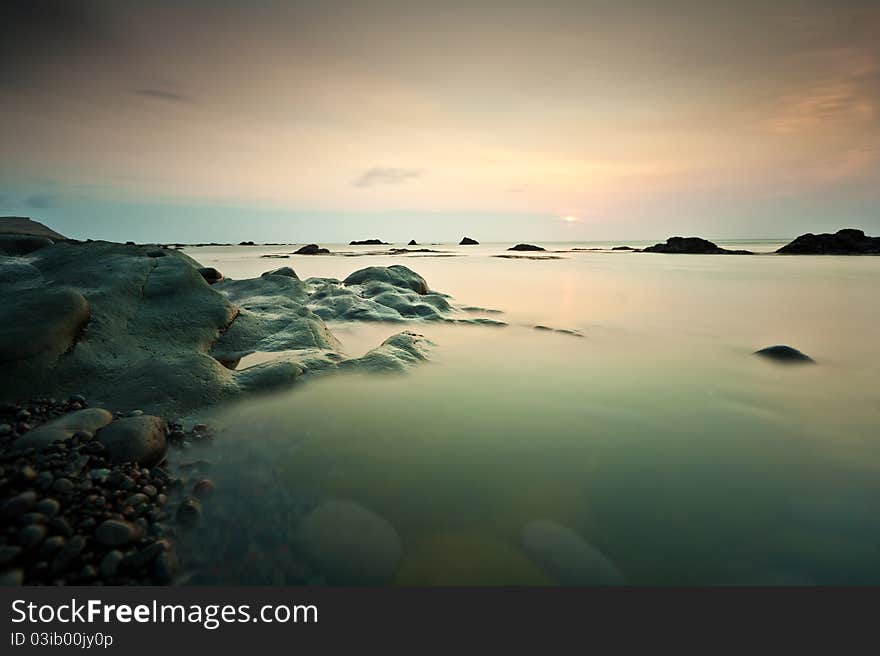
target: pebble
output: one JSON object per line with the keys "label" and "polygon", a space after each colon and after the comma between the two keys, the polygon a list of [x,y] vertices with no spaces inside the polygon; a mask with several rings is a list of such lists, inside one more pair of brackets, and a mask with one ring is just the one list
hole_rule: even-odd
{"label": "pebble", "polygon": [[20,494],[5,501],[0,509],[0,516],[11,520],[30,510],[36,504],[36,492],[28,491]]}
{"label": "pebble", "polygon": [[10,424],[6,423],[2,423],[4,424],[0,424],[0,436],[4,436],[8,435],[12,432],[12,428]]}
{"label": "pebble", "polygon": [[5,565],[12,561],[19,556],[22,551],[21,547],[12,545],[2,545],[0,548],[0,566]]}
{"label": "pebble", "polygon": [[142,529],[136,525],[128,522],[113,519],[102,522],[95,531],[95,538],[98,543],[107,546],[117,546],[126,544],[140,538],[142,534]]}
{"label": "pebble", "polygon": [[173,579],[176,573],[178,565],[177,558],[173,550],[165,550],[154,559],[151,570],[152,575],[156,582],[164,584],[170,583]]}
{"label": "pebble", "polygon": [[207,499],[211,497],[215,490],[215,484],[209,479],[200,479],[195,485],[193,489],[193,494],[200,499]]}
{"label": "pebble", "polygon": [[176,515],[178,523],[185,528],[191,528],[197,525],[201,516],[201,505],[197,499],[188,498],[183,501],[178,508]]}
{"label": "pebble", "polygon": [[53,555],[65,545],[66,541],[64,537],[60,536],[53,536],[45,539],[40,548],[39,555],[42,558],[47,559]]}
{"label": "pebble", "polygon": [[79,556],[85,546],[86,542],[84,537],[77,535],[72,537],[56,555],[53,559],[50,568],[53,573],[59,573],[67,569],[70,564]]}
{"label": "pebble", "polygon": [[114,549],[107,552],[107,553],[102,559],[100,565],[100,572],[103,577],[108,578],[113,578],[116,574],[121,563],[124,557],[121,551]]}
{"label": "pebble", "polygon": [[54,492],[64,495],[68,495],[73,493],[75,488],[72,482],[67,478],[59,478],[54,481],[51,488]]}
{"label": "pebble", "polygon": [[34,506],[34,510],[45,515],[50,518],[56,516],[61,507],[59,502],[52,498],[44,498]]}
{"label": "pebble", "polygon": [[29,524],[19,531],[18,540],[23,548],[28,549],[35,547],[43,541],[48,533],[47,529],[44,525],[36,524]]}

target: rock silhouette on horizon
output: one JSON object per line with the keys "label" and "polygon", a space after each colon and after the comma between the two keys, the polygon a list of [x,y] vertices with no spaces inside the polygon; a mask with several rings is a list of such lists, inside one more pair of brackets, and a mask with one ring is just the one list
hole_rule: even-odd
{"label": "rock silhouette on horizon", "polygon": [[385,242],[379,239],[369,239],[365,240],[353,240],[349,242],[349,245],[388,245],[388,242]]}
{"label": "rock silhouette on horizon", "polygon": [[542,247],[534,245],[521,243],[507,249],[509,251],[543,251],[547,250]]}
{"label": "rock silhouette on horizon", "polygon": [[849,228],[840,230],[834,234],[826,233],[819,234],[807,233],[798,237],[794,240],[776,251],[779,254],[830,255],[880,255],[880,237],[869,237],[861,230]]}
{"label": "rock silhouette on horizon", "polygon": [[750,251],[744,250],[730,250],[722,248],[710,241],[697,237],[681,237],[675,236],[667,239],[666,243],[660,243],[642,249],[642,252],[669,253],[670,254],[726,254],[749,255],[754,254]]}
{"label": "rock silhouette on horizon", "polygon": [[479,242],[469,237],[465,237],[460,241],[459,245],[477,245],[480,243]]}

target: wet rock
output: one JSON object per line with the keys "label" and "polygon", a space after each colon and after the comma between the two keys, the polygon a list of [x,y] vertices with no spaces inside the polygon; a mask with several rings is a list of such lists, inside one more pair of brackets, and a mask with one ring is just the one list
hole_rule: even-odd
{"label": "wet rock", "polygon": [[551,520],[537,520],[529,523],[523,528],[521,536],[522,547],[528,556],[564,585],[581,586],[608,586],[623,585],[625,581],[623,576],[614,564],[602,553],[572,530]]}
{"label": "wet rock", "polygon": [[24,572],[20,569],[14,569],[12,570],[8,570],[0,574],[0,586],[17,586],[22,585],[24,578]]}
{"label": "wet rock", "polygon": [[785,345],[773,345],[775,346],[766,347],[755,352],[754,354],[776,362],[790,364],[814,364],[815,360],[795,348]]}
{"label": "wet rock", "polygon": [[96,434],[96,439],[106,447],[110,460],[117,463],[128,462],[135,462],[141,466],[152,467],[164,459],[167,449],[167,427],[164,420],[156,416],[145,415],[120,419],[99,430]]}
{"label": "wet rock", "polygon": [[419,275],[405,266],[399,265],[393,265],[389,267],[369,267],[356,271],[343,280],[343,286],[362,285],[376,282],[385,283],[400,288],[409,289],[423,295],[429,292],[426,281]]}
{"label": "wet rock", "polygon": [[0,567],[5,566],[15,560],[22,552],[21,547],[13,545],[0,545]]}
{"label": "wet rock", "polygon": [[37,497],[36,493],[31,491],[26,491],[4,501],[0,509],[0,517],[8,521],[11,521],[28,512],[35,506]]}
{"label": "wet rock", "polygon": [[110,423],[114,417],[109,411],[99,408],[88,408],[67,414],[46,423],[30,431],[16,441],[13,447],[16,452],[31,448],[39,450],[47,447],[53,442],[68,439],[78,432],[82,431],[91,433]]}
{"label": "wet rock", "polygon": [[213,267],[200,267],[198,271],[208,284],[213,284],[223,279],[224,278],[223,274]]}
{"label": "wet rock", "polygon": [[51,562],[50,571],[54,573],[58,573],[66,570],[80,554],[85,546],[86,542],[85,538],[79,535],[75,535],[67,541],[65,545],[56,555]]}
{"label": "wet rock", "polygon": [[378,347],[370,351],[361,357],[340,363],[340,369],[352,369],[377,372],[401,372],[413,365],[425,360],[433,344],[421,335],[412,332],[406,331],[389,337]]}
{"label": "wet rock", "polygon": [[38,524],[31,524],[26,526],[19,531],[18,538],[19,543],[23,548],[28,549],[34,548],[44,540],[47,534],[47,529],[44,525]]}
{"label": "wet rock", "polygon": [[776,251],[780,254],[833,255],[880,255],[880,237],[868,237],[862,230],[854,229],[843,229],[833,234],[825,233],[816,235],[809,233],[800,236],[785,246]]}
{"label": "wet rock", "polygon": [[0,363],[8,363],[42,357],[47,359],[56,358],[71,348],[90,317],[90,305],[83,295],[70,288],[43,288],[33,292],[3,295],[3,308],[4,318],[0,326]]}
{"label": "wet rock", "polygon": [[200,479],[195,485],[193,489],[193,494],[198,498],[204,500],[213,496],[215,489],[215,484],[209,479]]}
{"label": "wet rock", "polygon": [[197,499],[187,498],[182,501],[178,508],[176,515],[177,522],[184,528],[194,528],[200,521],[202,513],[201,505]]}
{"label": "wet rock", "polygon": [[67,478],[59,478],[54,481],[51,487],[52,491],[58,494],[65,496],[72,494],[75,489],[74,483]]}
{"label": "wet rock", "polygon": [[547,250],[542,247],[529,244],[518,244],[506,250],[511,251],[543,251]]}
{"label": "wet rock", "polygon": [[477,245],[480,243],[479,242],[473,239],[468,237],[464,237],[459,243],[459,245]]}
{"label": "wet rock", "polygon": [[392,580],[401,558],[401,542],[396,530],[384,519],[375,513],[353,502],[345,501],[326,501],[307,515],[297,528],[295,542],[310,564],[331,582],[353,585],[385,585]]}
{"label": "wet rock", "polygon": [[175,576],[178,568],[178,560],[174,549],[167,549],[158,554],[153,561],[151,569],[151,573],[156,582],[162,584],[166,584],[171,583]]}
{"label": "wet rock", "polygon": [[754,254],[750,251],[744,250],[730,250],[722,248],[710,241],[697,237],[669,237],[665,243],[659,243],[655,245],[644,248],[641,252],[648,252],[678,254],[737,254],[741,255]]}
{"label": "wet rock", "polygon": [[262,273],[260,277],[278,276],[282,276],[299,280],[297,275],[294,270],[290,267],[280,267],[280,268]]}
{"label": "wet rock", "polygon": [[124,556],[122,552],[113,548],[105,554],[100,563],[99,568],[100,575],[105,578],[110,579],[114,578],[118,571],[120,565],[123,560]]}
{"label": "wet rock", "polygon": [[143,534],[143,529],[139,526],[130,522],[110,519],[103,522],[96,528],[94,536],[97,542],[105,546],[114,547],[130,543],[141,538]]}
{"label": "wet rock", "polygon": [[13,255],[15,256],[26,255],[42,248],[45,248],[54,244],[52,240],[48,238],[28,235],[13,235],[0,233],[0,254]]}

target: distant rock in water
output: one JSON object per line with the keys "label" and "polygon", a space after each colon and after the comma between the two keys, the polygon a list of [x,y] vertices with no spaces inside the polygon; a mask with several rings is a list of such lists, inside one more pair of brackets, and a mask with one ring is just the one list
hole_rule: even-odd
{"label": "distant rock in water", "polygon": [[642,249],[642,252],[649,252],[679,254],[754,254],[750,251],[744,250],[730,250],[722,248],[710,241],[697,237],[681,237],[675,236],[667,239],[666,243],[661,243]]}
{"label": "distant rock in water", "polygon": [[546,251],[543,247],[538,246],[529,244],[524,244],[520,243],[508,249],[508,251]]}
{"label": "distant rock in water", "polygon": [[330,252],[328,249],[319,247],[317,244],[308,244],[295,251],[294,254],[301,255],[310,255],[329,254]]}
{"label": "distant rock in water", "polygon": [[628,246],[616,246],[611,249],[611,250],[616,251],[632,251],[639,250]]}
{"label": "distant rock in water", "polygon": [[479,242],[473,239],[468,237],[464,237],[460,242],[459,245],[477,245],[480,243]]}
{"label": "distant rock in water", "polygon": [[781,254],[832,255],[880,255],[880,237],[870,237],[865,235],[863,231],[856,229],[843,229],[833,234],[828,233],[818,234],[807,233],[798,237],[790,243],[775,252]]}
{"label": "distant rock in water", "polygon": [[408,246],[415,246],[420,245],[413,239],[412,239],[408,242]]}
{"label": "distant rock in water", "polygon": [[238,243],[239,246],[252,246],[256,245],[255,242],[251,241],[243,241]]}
{"label": "distant rock in water", "polygon": [[816,363],[813,359],[795,348],[785,345],[776,345],[757,350],[754,354],[780,363],[803,364]]}
{"label": "distant rock in water", "polygon": [[349,245],[388,245],[388,242],[385,242],[378,239],[369,239],[365,240],[354,240],[349,242]]}

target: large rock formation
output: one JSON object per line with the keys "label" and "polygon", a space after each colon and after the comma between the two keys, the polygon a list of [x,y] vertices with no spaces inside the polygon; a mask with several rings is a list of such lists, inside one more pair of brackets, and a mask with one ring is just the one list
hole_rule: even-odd
{"label": "large rock formation", "polygon": [[776,251],[780,254],[835,255],[880,255],[880,237],[868,237],[863,231],[855,229],[843,229],[833,234],[825,233],[816,235],[809,233],[800,236],[785,246]]}
{"label": "large rock formation", "polygon": [[388,245],[388,243],[383,241],[379,239],[369,239],[365,240],[354,240],[350,241],[349,245]]}
{"label": "large rock formation", "polygon": [[9,216],[4,216],[0,218],[0,234],[5,235],[22,235],[46,238],[55,241],[62,241],[67,239],[66,237],[39,222],[33,220],[27,217]]}
{"label": "large rock formation", "polygon": [[679,254],[754,254],[750,251],[744,250],[730,250],[722,248],[710,241],[697,237],[680,237],[676,236],[668,238],[665,243],[661,243],[642,249],[642,252],[649,252]]}
{"label": "large rock formation", "polygon": [[309,244],[300,248],[292,254],[303,255],[311,255],[328,254],[330,253],[329,249],[323,248],[315,244]]}
{"label": "large rock formation", "polygon": [[460,242],[459,245],[477,245],[480,243],[479,242],[473,239],[468,237],[464,237]]}
{"label": "large rock formation", "polygon": [[538,246],[529,244],[518,244],[506,250],[511,251],[546,251],[543,247]]}
{"label": "large rock formation", "polygon": [[[0,256],[0,301],[5,312],[0,327],[0,401],[84,394],[97,405],[120,410],[139,409],[152,414],[181,414],[246,393],[290,385],[309,372],[345,367],[369,370],[402,370],[424,359],[428,341],[410,332],[394,336],[361,358],[348,359],[323,319],[407,322],[429,320],[505,325],[492,319],[461,316],[445,295],[430,292],[425,279],[404,266],[372,267],[355,272],[343,281],[328,279],[302,280],[287,266],[254,279],[232,280],[207,270],[179,250],[101,242],[66,242],[36,250],[26,257]],[[276,353],[261,364],[239,369],[240,360],[255,353]]]}

